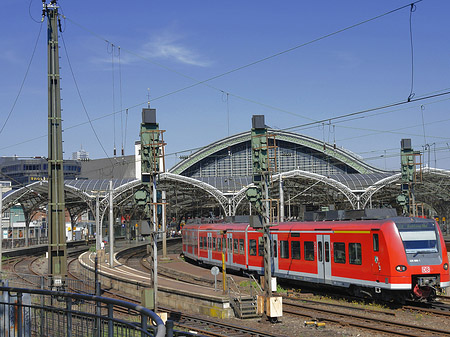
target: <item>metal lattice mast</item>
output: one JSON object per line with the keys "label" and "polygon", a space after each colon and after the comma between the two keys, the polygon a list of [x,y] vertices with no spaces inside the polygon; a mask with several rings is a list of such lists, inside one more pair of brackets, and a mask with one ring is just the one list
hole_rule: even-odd
{"label": "metal lattice mast", "polygon": [[147,108],[142,110],[142,120],[140,132],[141,144],[141,174],[142,188],[135,193],[134,197],[137,204],[144,207],[144,215],[146,220],[151,224],[152,232],[150,236],[151,240],[149,247],[149,252],[151,263],[150,281],[152,282],[153,288],[151,296],[153,297],[153,310],[157,311],[157,290],[158,286],[157,279],[157,241],[158,227],[156,221],[156,210],[157,206],[156,193],[156,188],[157,176],[159,172],[164,171],[164,147],[163,134],[164,130],[159,130],[159,126],[156,122],[156,109]]}
{"label": "metal lattice mast", "polygon": [[52,286],[62,286],[67,274],[66,240],[65,231],[65,211],[64,188],[63,161],[60,92],[58,29],[58,7],[55,0],[52,0],[49,5],[44,2],[43,14],[47,16],[48,24],[48,181],[49,188],[48,193],[49,199],[48,206],[49,238],[48,259],[48,272],[52,279]]}
{"label": "metal lattice mast", "polygon": [[263,231],[264,249],[264,284],[265,298],[264,302],[265,310],[265,314],[269,317],[267,301],[272,296],[271,283],[272,276],[271,269],[271,248],[269,215],[270,210],[269,201],[269,193],[268,186],[270,177],[269,174],[268,141],[267,134],[267,128],[265,127],[263,115],[255,115],[252,119],[251,141],[252,151],[253,175],[253,182],[254,186],[250,187],[247,191],[247,197],[251,204],[257,215],[251,219],[251,223],[252,227],[258,228],[262,227]]}
{"label": "metal lattice mast", "polygon": [[[397,196],[397,201],[402,208],[402,214],[405,216],[417,216],[417,206],[415,198],[415,184],[421,181],[421,159],[418,163],[415,158],[420,158],[420,151],[414,151],[411,145],[411,139],[402,139],[401,142],[401,194]],[[417,178],[416,166],[419,166],[419,177]]]}

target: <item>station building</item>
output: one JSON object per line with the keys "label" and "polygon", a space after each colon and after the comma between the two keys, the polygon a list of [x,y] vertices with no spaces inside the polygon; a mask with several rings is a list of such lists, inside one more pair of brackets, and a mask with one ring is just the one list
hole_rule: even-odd
{"label": "station building", "polygon": [[[270,193],[272,213],[275,221],[302,220],[305,211],[344,210],[371,208],[392,208],[400,210],[396,197],[400,194],[401,171],[385,171],[370,165],[350,151],[301,134],[269,129],[271,136],[271,149],[269,155],[276,164],[271,176]],[[166,205],[166,217],[179,223],[182,218],[218,218],[252,213],[252,209],[244,193],[252,183],[251,133],[247,131],[214,142],[189,155],[167,171],[160,173],[157,182],[159,203]],[[74,227],[81,219],[83,214],[91,214],[87,221],[92,221],[98,199],[102,222],[108,216],[110,180],[113,186],[113,198],[116,226],[121,227],[123,219],[141,219],[143,210],[135,205],[133,195],[141,186],[139,144],[137,141],[135,155],[80,161],[68,161],[69,170],[65,184],[66,205],[70,220]],[[417,213],[428,217],[437,216],[442,220],[450,215],[450,171],[419,166],[420,178],[415,187]],[[35,213],[47,203],[47,181],[29,181],[31,175],[23,174],[22,180],[28,179],[25,186],[10,192],[4,198],[3,204],[6,208],[19,204],[24,209],[25,223],[30,223]],[[46,164],[44,159],[25,165],[39,165],[42,170]],[[16,160],[16,165],[21,163],[23,171],[23,162]],[[18,168],[14,173],[21,173]]]}

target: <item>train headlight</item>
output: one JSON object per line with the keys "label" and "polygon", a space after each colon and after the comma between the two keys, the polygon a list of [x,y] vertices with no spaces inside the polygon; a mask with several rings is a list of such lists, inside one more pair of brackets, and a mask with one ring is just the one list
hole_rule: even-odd
{"label": "train headlight", "polygon": [[446,262],[443,266],[444,270],[448,270],[448,265]]}
{"label": "train headlight", "polygon": [[403,272],[407,270],[407,267],[403,265],[399,265],[395,267],[396,271],[401,272]]}

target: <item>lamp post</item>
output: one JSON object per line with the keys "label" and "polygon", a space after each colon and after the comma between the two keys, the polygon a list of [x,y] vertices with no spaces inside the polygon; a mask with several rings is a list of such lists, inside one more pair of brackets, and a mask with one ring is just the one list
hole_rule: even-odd
{"label": "lamp post", "polygon": [[9,225],[11,232],[11,248],[15,247],[14,246],[13,229],[13,225],[12,218],[13,214],[12,211],[12,207],[10,208],[9,219]]}

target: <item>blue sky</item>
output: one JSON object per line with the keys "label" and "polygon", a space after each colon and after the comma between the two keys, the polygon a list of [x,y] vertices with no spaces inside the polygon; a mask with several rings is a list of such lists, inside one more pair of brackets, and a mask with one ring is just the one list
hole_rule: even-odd
{"label": "blue sky", "polygon": [[[333,120],[334,117],[407,100],[411,90],[410,8],[405,8],[302,47],[296,47],[409,4],[405,1],[252,1],[149,1],[137,0],[132,2],[106,1],[87,2],[60,0],[64,43],[60,42],[64,159],[82,147],[94,158],[112,157],[114,143],[119,153],[123,142],[126,155],[133,153],[134,142],[139,139],[140,110],[145,107],[149,88],[152,107],[157,109],[157,119],[165,134],[167,167],[173,166],[185,152],[251,128],[251,115],[264,113],[267,125],[284,130],[316,120],[332,120],[325,123],[291,130],[349,149],[379,168],[399,169],[399,151],[401,138],[412,138],[413,147],[419,151],[429,144],[424,163],[450,170],[450,94],[360,115],[353,120]],[[16,0],[2,3],[0,66],[0,124],[3,130],[0,134],[0,156],[47,156],[47,100],[46,21],[41,25],[41,0]],[[412,16],[414,71],[413,91],[416,98],[450,91],[450,25],[448,21],[450,2],[441,0],[418,2]],[[285,51],[290,51],[200,84],[195,84]],[[41,26],[42,30],[29,71],[25,76]],[[79,96],[68,63],[69,59],[80,92]],[[100,142],[96,138],[87,117],[91,119]],[[18,97],[23,78],[25,85]]]}

